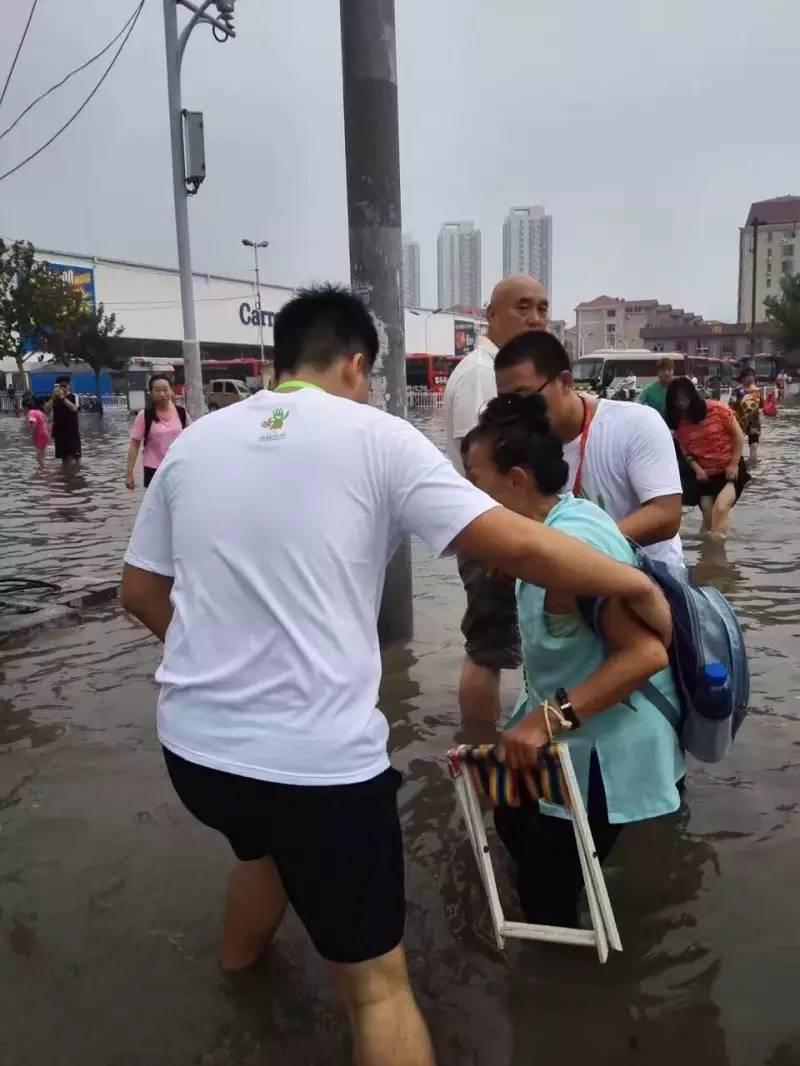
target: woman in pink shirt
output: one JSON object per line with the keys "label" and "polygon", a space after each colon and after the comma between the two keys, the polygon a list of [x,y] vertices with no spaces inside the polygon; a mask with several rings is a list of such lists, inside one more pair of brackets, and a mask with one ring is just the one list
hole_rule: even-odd
{"label": "woman in pink shirt", "polygon": [[131,490],[135,489],[134,469],[140,448],[143,447],[144,487],[148,486],[171,445],[191,421],[185,409],[174,404],[170,380],[162,375],[156,374],[151,377],[149,385],[150,401],[146,409],[138,413],[131,430],[127,462],[126,487]]}

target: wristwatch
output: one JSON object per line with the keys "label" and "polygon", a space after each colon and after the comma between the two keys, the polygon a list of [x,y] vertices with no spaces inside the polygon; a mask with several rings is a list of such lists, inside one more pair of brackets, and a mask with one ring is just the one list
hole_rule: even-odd
{"label": "wristwatch", "polygon": [[572,732],[580,727],[581,723],[575,712],[572,703],[564,687],[557,689],[555,696],[555,702],[561,713],[570,724]]}

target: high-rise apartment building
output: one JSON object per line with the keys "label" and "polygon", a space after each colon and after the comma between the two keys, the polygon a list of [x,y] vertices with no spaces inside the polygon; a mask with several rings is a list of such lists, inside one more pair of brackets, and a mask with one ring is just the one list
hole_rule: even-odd
{"label": "high-rise apartment building", "polygon": [[403,235],[403,298],[405,307],[420,307],[420,245],[409,236]]}
{"label": "high-rise apartment building", "polygon": [[444,222],[440,229],[437,242],[438,260],[438,303],[441,308],[461,307],[466,308],[481,308],[481,234],[471,221]]}
{"label": "high-rise apartment building", "polygon": [[552,303],[552,218],[541,205],[511,207],[503,227],[503,276],[521,274],[530,275],[539,279]]}
{"label": "high-rise apartment building", "polygon": [[741,323],[753,323],[753,278],[755,272],[755,322],[765,322],[764,298],[771,295],[780,296],[780,278],[800,272],[800,196],[784,196],[751,204],[745,226],[740,229],[739,276],[737,307],[737,320]]}

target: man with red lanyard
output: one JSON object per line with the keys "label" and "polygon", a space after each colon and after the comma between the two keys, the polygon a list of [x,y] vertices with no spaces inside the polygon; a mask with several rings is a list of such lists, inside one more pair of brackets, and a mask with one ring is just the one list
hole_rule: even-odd
{"label": "man with red lanyard", "polygon": [[546,401],[551,424],[564,444],[564,456],[570,467],[570,486],[575,495],[591,499],[613,517],[624,534],[646,548],[650,557],[681,568],[684,564],[679,531],[682,512],[682,490],[673,440],[665,423],[655,411],[635,403],[604,400],[575,392],[568,354],[555,336],[544,331],[531,331],[518,336],[503,347],[495,359],[498,393],[540,393]]}

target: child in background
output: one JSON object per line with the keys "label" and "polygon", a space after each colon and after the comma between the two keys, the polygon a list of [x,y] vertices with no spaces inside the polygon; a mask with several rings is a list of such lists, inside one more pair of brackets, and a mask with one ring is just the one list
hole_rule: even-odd
{"label": "child in background", "polygon": [[46,449],[50,441],[50,434],[46,419],[42,411],[37,409],[31,409],[28,414],[27,420],[31,430],[31,435],[32,441],[36,450],[37,458],[40,467],[44,466]]}

